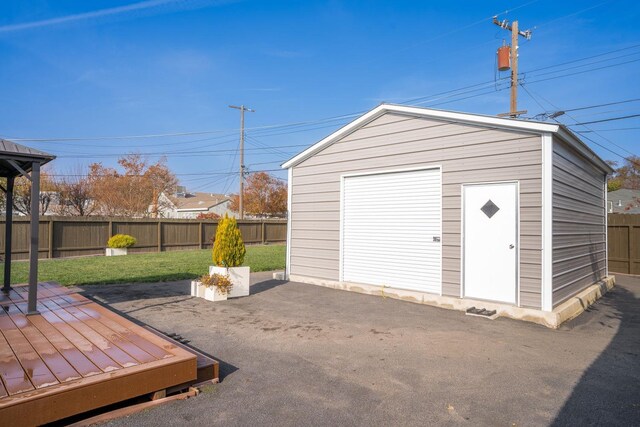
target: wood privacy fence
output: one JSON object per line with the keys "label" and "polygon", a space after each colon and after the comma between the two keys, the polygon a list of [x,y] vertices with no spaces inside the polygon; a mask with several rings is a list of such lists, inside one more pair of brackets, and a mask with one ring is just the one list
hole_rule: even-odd
{"label": "wood privacy fence", "polygon": [[609,271],[614,272],[628,274],[640,274],[640,214],[608,214],[608,249]]}
{"label": "wood privacy fence", "polygon": [[[174,219],[140,219],[93,217],[64,217],[49,216],[40,218],[39,229],[39,258],[61,258],[65,257],[104,254],[107,240],[114,234],[128,234],[137,238],[137,244],[128,249],[130,253],[170,251],[211,248],[217,225],[217,220]],[[245,243],[250,244],[261,244],[286,242],[287,220],[237,220]],[[12,260],[28,259],[30,234],[29,225],[30,217],[13,217]],[[0,255],[4,258],[5,232],[5,218],[0,216]]]}

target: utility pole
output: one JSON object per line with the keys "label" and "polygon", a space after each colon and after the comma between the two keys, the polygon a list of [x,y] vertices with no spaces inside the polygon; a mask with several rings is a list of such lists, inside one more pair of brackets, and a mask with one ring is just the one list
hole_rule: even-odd
{"label": "utility pole", "polygon": [[519,31],[518,26],[518,21],[513,21],[510,25],[508,20],[499,21],[495,15],[493,18],[493,23],[504,29],[511,31],[511,47],[510,51],[511,73],[510,113],[501,114],[498,116],[509,116],[513,118],[526,113],[526,111],[518,111],[517,106],[518,69],[518,37],[521,36],[529,40],[531,39],[532,30]]}
{"label": "utility pole", "polygon": [[255,110],[248,108],[243,105],[237,106],[230,105],[229,108],[239,109],[241,114],[240,131],[240,146],[239,153],[240,151],[239,170],[240,177],[239,192],[239,219],[244,219],[243,193],[244,187],[244,140],[245,136],[244,131],[244,112],[255,112]]}

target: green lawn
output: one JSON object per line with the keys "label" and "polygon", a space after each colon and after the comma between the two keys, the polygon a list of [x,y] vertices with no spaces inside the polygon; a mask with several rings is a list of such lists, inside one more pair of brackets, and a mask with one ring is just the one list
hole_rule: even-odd
{"label": "green lawn", "polygon": [[[46,260],[41,260],[39,264],[39,281],[55,281],[65,286],[116,283],[151,282],[167,281],[196,278],[208,272],[208,266],[212,264],[211,250],[195,250],[193,251],[180,251],[140,254],[131,254],[126,256],[106,257],[102,256]],[[244,265],[250,266],[252,272],[285,269],[285,245],[269,245],[267,246],[248,246]],[[28,282],[28,262],[19,261],[12,263],[12,284]],[[0,267],[0,276],[4,270]]]}

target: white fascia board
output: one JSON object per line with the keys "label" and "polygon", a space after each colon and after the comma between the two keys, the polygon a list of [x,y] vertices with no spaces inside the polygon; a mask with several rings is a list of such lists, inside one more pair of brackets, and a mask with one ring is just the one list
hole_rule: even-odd
{"label": "white fascia board", "polygon": [[388,111],[441,119],[458,122],[471,123],[520,130],[539,132],[556,132],[560,126],[553,124],[521,120],[491,116],[442,110],[429,109],[425,108],[391,104],[384,104]]}
{"label": "white fascia board", "polygon": [[188,208],[176,209],[177,212],[182,212],[201,211],[207,211],[207,210],[216,205],[214,205],[210,207],[200,208]]}
{"label": "white fascia board", "polygon": [[553,308],[553,142],[553,134],[547,133],[542,135],[542,224],[542,249],[541,253],[542,257],[541,304],[542,311],[552,312]]}
{"label": "white fascia board", "polygon": [[288,280],[291,272],[291,249],[292,221],[292,185],[293,169],[289,167],[288,171],[287,190],[287,223],[286,246],[285,275],[285,279]]}
{"label": "white fascia board", "polygon": [[321,150],[387,112],[392,112],[402,114],[446,120],[450,121],[510,129],[527,131],[540,133],[557,132],[560,125],[525,121],[498,117],[425,108],[392,104],[382,104],[323,139],[281,165],[283,169],[290,168],[305,160]]}
{"label": "white fascia board", "polygon": [[362,116],[341,128],[318,142],[281,165],[282,169],[287,169],[310,157],[317,152],[341,138],[347,135],[365,124],[381,115],[385,113],[385,105],[383,104],[370,111]]}

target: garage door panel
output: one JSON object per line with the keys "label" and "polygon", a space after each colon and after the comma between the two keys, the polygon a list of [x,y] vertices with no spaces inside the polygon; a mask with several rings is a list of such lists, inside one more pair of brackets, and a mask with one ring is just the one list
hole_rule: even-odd
{"label": "garage door panel", "polygon": [[424,170],[348,177],[344,178],[342,200],[342,280],[352,282],[419,290],[427,292],[441,293],[441,244],[437,238],[441,238],[441,186],[439,169]]}

